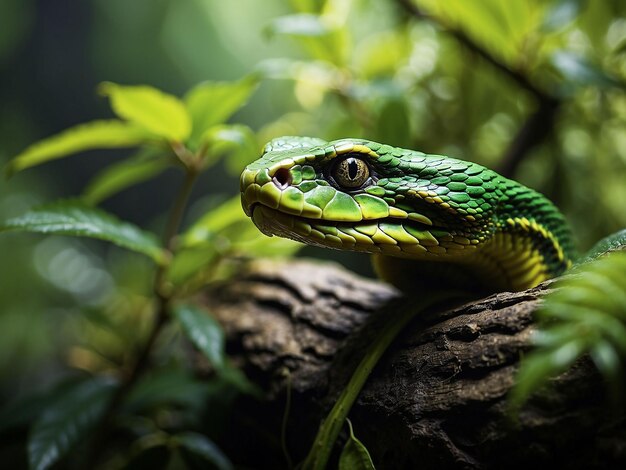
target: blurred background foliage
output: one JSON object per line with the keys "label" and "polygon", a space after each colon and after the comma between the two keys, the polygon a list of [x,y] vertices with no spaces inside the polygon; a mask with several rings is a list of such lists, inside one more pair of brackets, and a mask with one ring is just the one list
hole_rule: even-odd
{"label": "blurred background foliage", "polygon": [[[620,1],[544,0],[448,0],[279,0],[224,2],[209,0],[86,0],[81,2],[34,0],[1,0],[0,11],[0,160],[3,164],[33,142],[78,123],[111,116],[108,105],[96,92],[99,83],[149,84],[179,96],[202,80],[236,80],[255,72],[262,80],[248,102],[230,121],[246,125],[256,133],[201,175],[185,225],[204,217],[206,227],[228,228],[206,243],[199,232],[189,231],[184,239],[211,260],[215,246],[237,247],[228,254],[289,254],[294,250],[256,242],[262,235],[229,222],[239,205],[229,200],[238,194],[238,176],[245,164],[256,158],[263,142],[281,135],[309,135],[325,138],[360,137],[474,161],[498,169],[551,197],[570,220],[582,252],[603,236],[626,226],[626,4]],[[151,265],[143,258],[99,243],[69,238],[5,234],[0,239],[0,395],[5,403],[50,387],[64,377],[74,377],[77,370],[89,373],[114,373],[127,366],[151,319]],[[43,201],[81,194],[101,169],[134,153],[117,149],[93,151],[29,170],[0,183],[0,220],[12,217]],[[102,207],[143,227],[158,230],[183,176],[173,167],[144,182],[103,198]],[[172,374],[170,383],[181,382],[181,376],[200,391],[204,385],[193,377],[176,330],[162,336],[157,363]],[[366,256],[333,253],[306,247],[299,254],[337,259],[365,275],[372,275]],[[207,401],[198,400],[186,408],[179,429],[218,427],[216,418],[203,426],[189,417]],[[23,435],[7,440],[2,451],[24,462]],[[158,408],[149,425],[158,427],[173,420],[170,408]],[[225,396],[219,380],[210,392],[218,403]]]}

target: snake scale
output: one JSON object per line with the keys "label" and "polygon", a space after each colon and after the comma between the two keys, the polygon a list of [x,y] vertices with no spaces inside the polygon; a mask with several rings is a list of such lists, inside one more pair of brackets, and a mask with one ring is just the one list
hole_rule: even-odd
{"label": "snake scale", "polygon": [[264,234],[290,238],[308,244],[330,248],[372,253],[378,276],[408,293],[407,308],[391,318],[367,351],[349,383],[322,424],[303,468],[326,468],[332,447],[352,404],[380,356],[406,324],[418,313],[429,307],[440,306],[459,292],[471,292],[474,297],[491,292],[527,289],[558,275],[570,267],[575,256],[570,229],[560,211],[543,195],[478,164],[438,155],[431,155],[361,139],[343,139],[330,142],[310,137],[281,137],[268,143],[259,159],[246,167],[240,179],[243,210]]}

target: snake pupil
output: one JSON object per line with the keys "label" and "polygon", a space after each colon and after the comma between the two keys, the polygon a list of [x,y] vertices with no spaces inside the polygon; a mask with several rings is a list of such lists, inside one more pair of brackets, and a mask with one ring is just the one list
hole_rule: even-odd
{"label": "snake pupil", "polygon": [[347,189],[359,189],[369,180],[370,172],[368,164],[362,159],[353,157],[349,157],[339,161],[333,165],[331,172],[332,177],[338,186]]}
{"label": "snake pupil", "polygon": [[353,158],[348,158],[347,161],[349,178],[353,180],[357,177],[359,167],[357,161]]}

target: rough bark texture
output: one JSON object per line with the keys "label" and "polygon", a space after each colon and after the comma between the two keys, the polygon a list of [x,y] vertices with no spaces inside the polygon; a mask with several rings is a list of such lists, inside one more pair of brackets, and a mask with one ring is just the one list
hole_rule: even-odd
{"label": "rough bark texture", "polygon": [[[534,396],[515,420],[511,419],[506,400],[520,358],[528,349],[533,323],[532,313],[540,302],[539,297],[550,289],[550,282],[521,293],[502,293],[446,311],[428,312],[417,319],[405,330],[376,367],[350,414],[357,436],[366,444],[378,469],[419,468],[519,468],[534,464],[566,466],[570,468],[623,468],[626,461],[626,436],[623,415],[608,407],[602,380],[588,361],[579,361],[572,370],[554,380],[549,389]],[[292,400],[287,426],[287,445],[295,463],[303,458],[321,420],[352,373],[363,347],[369,342],[383,316],[389,316],[404,300],[396,290],[382,283],[362,279],[333,264],[320,264],[307,261],[273,262],[254,262],[240,279],[206,295],[206,302],[227,330],[229,350],[240,361],[247,374],[266,391],[264,401],[246,400],[238,407],[240,418],[229,432],[242,464],[257,468],[286,468],[280,448],[280,425],[289,388]]]}

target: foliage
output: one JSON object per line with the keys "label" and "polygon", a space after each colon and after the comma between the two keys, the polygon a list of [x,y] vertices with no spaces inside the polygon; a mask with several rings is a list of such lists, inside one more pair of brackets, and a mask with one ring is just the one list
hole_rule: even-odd
{"label": "foliage", "polygon": [[[21,434],[0,449],[5,458],[20,455],[29,432],[32,466],[101,464],[117,468],[141,465],[182,467],[231,465],[216,444],[234,396],[255,390],[224,355],[223,338],[212,317],[193,303],[193,294],[205,285],[225,280],[236,270],[242,257],[292,255],[299,245],[261,236],[240,209],[236,178],[266,140],[282,135],[309,135],[332,139],[351,135],[476,161],[498,169],[511,168],[511,176],[549,195],[566,213],[583,247],[626,225],[626,143],[625,139],[626,7],[619,2],[541,1],[327,0],[242,0],[235,15],[231,3],[210,1],[90,0],[73,9],[57,4],[54,16],[31,0],[9,0],[0,6],[0,64],[13,73],[0,89],[0,159],[19,153],[5,168],[13,178],[0,186],[0,216],[2,221],[0,284],[0,364],[6,382],[0,389],[4,396],[14,398],[0,413],[1,436]],[[583,325],[576,319],[549,321],[576,334],[591,329],[603,345],[591,358],[606,366],[620,350],[620,336],[607,336],[602,321]],[[593,351],[593,344],[565,335],[554,340],[572,341],[559,360],[533,374],[525,393],[582,351]],[[109,102],[116,117],[79,124],[27,147],[28,142],[103,113],[89,98],[98,82],[109,78],[117,82],[154,84],[126,86],[104,81],[97,89]],[[95,456],[89,439],[104,428],[108,450]],[[182,169],[184,181],[167,215],[168,189],[175,185]],[[344,462],[366,453],[352,438]],[[368,273],[366,259],[348,255],[342,260]],[[81,395],[95,393],[94,407],[82,408]],[[541,136],[527,126],[539,111]],[[88,239],[105,240],[128,250],[110,249]],[[337,258],[343,255],[307,249],[308,254]],[[73,237],[24,236],[25,231]],[[208,197],[189,196],[193,185]],[[547,102],[557,110],[551,117],[544,113]],[[157,87],[181,92],[182,98],[163,92]],[[53,28],[62,17],[75,20]],[[200,354],[191,355],[187,344],[192,344]],[[62,401],[67,392],[77,400]]]}
{"label": "foliage", "polygon": [[512,404],[517,407],[551,378],[569,369],[573,363],[584,355],[588,354],[611,388],[613,400],[622,401],[622,383],[626,360],[626,252],[614,251],[596,260],[583,264],[557,283],[556,290],[546,297],[543,305],[537,314],[541,321],[540,328],[534,336],[535,350],[523,360],[511,398]]}
{"label": "foliage", "polygon": [[348,419],[349,435],[339,458],[339,470],[375,470],[370,454],[363,444],[355,437],[352,424]]}
{"label": "foliage", "polygon": [[[217,322],[206,312],[193,305],[176,303],[175,298],[183,293],[190,295],[195,288],[210,282],[224,260],[237,254],[246,254],[242,236],[250,236],[250,230],[228,230],[234,225],[245,227],[249,222],[240,210],[233,211],[230,200],[179,236],[179,225],[193,184],[199,173],[233,152],[254,148],[254,134],[242,125],[225,125],[224,121],[246,102],[258,81],[251,77],[233,83],[203,83],[190,92],[185,102],[149,86],[128,86],[106,83],[99,90],[111,99],[111,104],[121,121],[97,121],[75,127],[33,145],[14,158],[7,167],[9,174],[86,149],[133,145],[144,146],[149,151],[106,169],[87,189],[85,199],[92,204],[133,184],[153,177],[166,167],[174,165],[182,167],[186,176],[165,228],[163,243],[153,234],[78,199],[48,203],[6,220],[0,226],[0,232],[26,232],[100,239],[148,256],[155,264],[152,305],[147,308],[154,318],[135,357],[113,368],[118,380],[96,374],[63,389],[62,396],[54,389],[33,401],[30,397],[5,409],[6,430],[32,422],[28,446],[29,466],[37,470],[50,468],[81,445],[87,462],[90,466],[104,457],[87,438],[105,437],[122,422],[141,421],[151,406],[177,407],[191,417],[188,425],[198,424],[195,414],[212,395],[233,396],[238,392],[251,392],[255,389],[224,359],[224,337]],[[228,459],[207,436],[189,431],[189,427],[166,429],[149,421],[136,434],[135,443],[115,457],[110,465],[129,465],[144,453],[162,447],[168,449],[172,459],[201,459],[220,469],[232,468]],[[218,376],[214,380],[218,388],[208,388],[175,369],[171,372],[156,370],[144,378],[156,339],[163,336],[165,327],[173,321],[207,359]],[[85,305],[85,315],[91,323],[107,330],[114,343],[126,339],[137,349],[137,338],[125,338],[105,311],[92,311]],[[95,373],[99,366],[82,351],[82,360]],[[191,250],[200,263],[185,261],[185,255]],[[231,244],[220,246],[214,242],[225,235]],[[103,353],[97,340],[90,351]],[[147,305],[135,304],[122,313],[132,315],[133,308]],[[228,210],[228,217],[214,218]],[[183,243],[174,242],[178,235]],[[41,411],[33,415],[33,407]],[[203,275],[199,284],[196,275]],[[107,301],[115,304],[115,297]]]}

